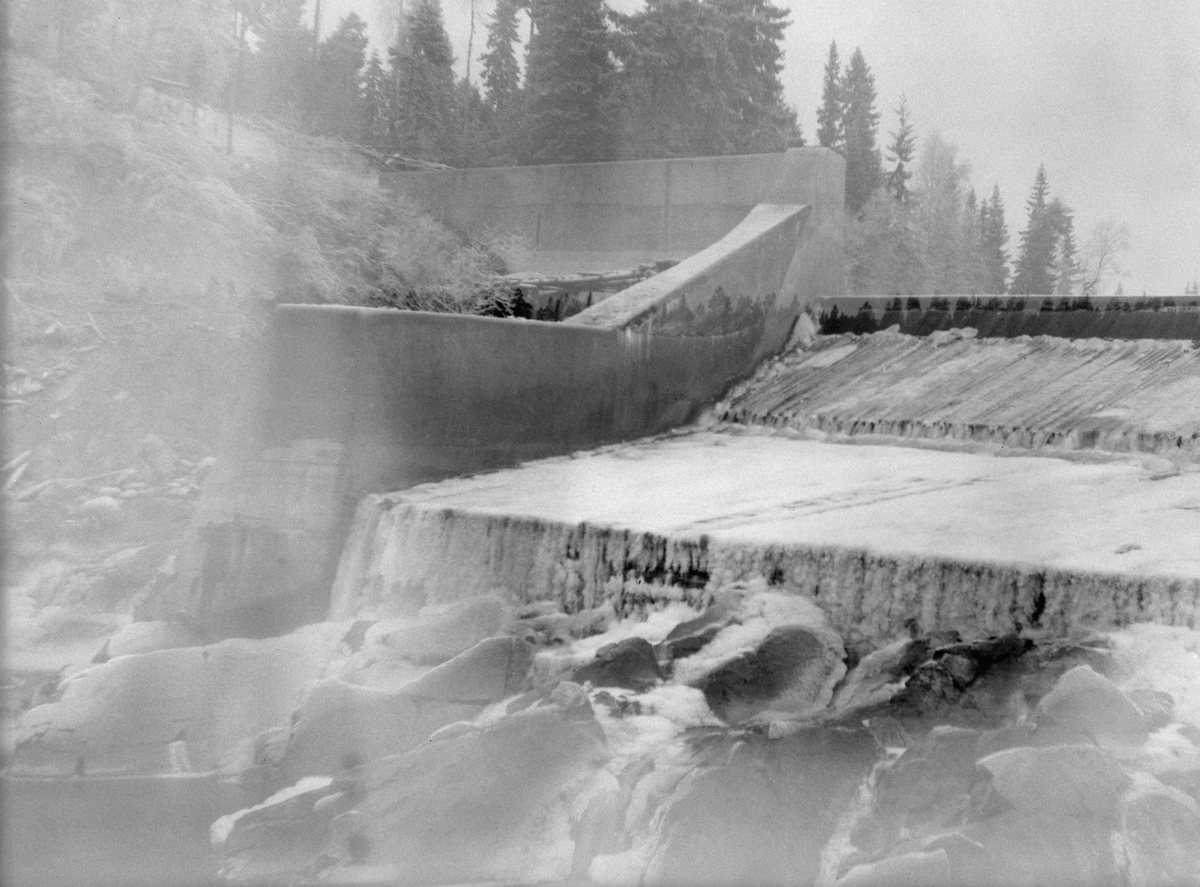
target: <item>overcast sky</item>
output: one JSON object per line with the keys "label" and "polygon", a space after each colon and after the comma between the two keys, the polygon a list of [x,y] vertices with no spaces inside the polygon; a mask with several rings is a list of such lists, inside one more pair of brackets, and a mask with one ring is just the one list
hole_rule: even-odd
{"label": "overcast sky", "polygon": [[[1110,216],[1129,226],[1133,246],[1125,258],[1127,293],[1178,294],[1189,280],[1200,279],[1200,0],[775,0],[791,10],[791,24],[786,33],[784,83],[787,99],[797,110],[806,140],[814,142],[823,68],[830,41],[836,39],[843,62],[860,46],[876,77],[883,143],[895,125],[894,107],[904,92],[919,136],[934,130],[959,147],[960,157],[970,162],[972,183],[981,194],[999,183],[1015,255],[1018,235],[1025,222],[1024,204],[1040,162],[1045,164],[1052,193],[1075,209],[1077,238],[1082,246],[1095,223]],[[380,32],[384,13],[396,0],[323,0],[324,34],[353,8]],[[441,0],[460,73],[465,66],[470,0]],[[475,79],[493,0],[476,0]],[[609,0],[610,6],[627,11],[637,8],[641,0]]]}

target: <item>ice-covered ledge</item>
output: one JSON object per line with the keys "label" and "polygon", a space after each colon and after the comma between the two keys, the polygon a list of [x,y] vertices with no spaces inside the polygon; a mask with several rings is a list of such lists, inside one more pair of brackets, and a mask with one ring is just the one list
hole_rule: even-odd
{"label": "ice-covered ledge", "polygon": [[847,638],[892,636],[910,621],[923,631],[950,626],[995,632],[1021,626],[1059,632],[1147,620],[1196,627],[1200,596],[1200,472],[1161,477],[1136,460],[1088,462],[875,446],[835,445],[758,432],[723,430],[688,433],[525,464],[518,468],[433,484],[363,501],[341,562],[333,596],[334,618],[393,610],[497,590],[518,600],[556,598],[575,608],[612,600],[624,611],[679,597],[697,599],[728,583],[760,576],[774,585],[813,596]]}

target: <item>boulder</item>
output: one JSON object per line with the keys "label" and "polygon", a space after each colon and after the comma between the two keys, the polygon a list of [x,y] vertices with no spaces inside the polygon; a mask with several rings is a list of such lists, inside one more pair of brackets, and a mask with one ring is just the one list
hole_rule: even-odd
{"label": "boulder", "polygon": [[412,698],[481,705],[497,702],[527,689],[526,682],[533,660],[533,649],[521,639],[509,637],[496,637],[483,640],[449,661],[436,667],[402,688],[400,692]]}
{"label": "boulder", "polygon": [[308,776],[334,774],[349,766],[407,752],[449,725],[474,718],[485,706],[521,691],[533,657],[526,643],[516,638],[489,638],[397,690],[378,690],[331,679],[314,682],[299,705],[280,771],[285,782]]}
{"label": "boulder", "polygon": [[[342,778],[351,784],[353,805],[326,821],[314,800],[312,812],[285,808],[254,821],[252,836],[245,816],[235,819],[220,845],[225,857],[224,873],[232,880],[259,883],[268,867],[261,862],[279,846],[294,846],[309,871],[288,870],[311,880],[320,868],[322,878],[342,883],[355,866],[368,866],[373,880],[407,884],[506,881],[562,880],[569,874],[572,858],[571,841],[563,842],[558,826],[568,814],[558,806],[577,792],[609,754],[590,710],[565,710],[549,704],[506,717],[489,727],[420,746],[407,753],[365,764]],[[331,801],[329,813],[342,809]]]}
{"label": "boulder", "polygon": [[660,843],[652,854],[643,883],[648,887],[660,885],[786,885],[815,883],[821,868],[822,853],[846,807],[877,760],[876,744],[866,731],[835,728],[803,730],[775,741],[758,734],[718,734],[703,751],[667,806],[658,832]]}
{"label": "boulder", "polygon": [[1200,807],[1194,799],[1176,789],[1152,785],[1140,786],[1122,799],[1119,816],[1118,842],[1123,852],[1128,887],[1167,887],[1172,884],[1181,887],[1197,887],[1200,883]]}
{"label": "boulder", "polygon": [[1062,816],[1018,810],[1009,811],[965,826],[959,831],[963,838],[982,849],[981,853],[950,858],[952,882],[958,887],[1045,887],[1049,885],[1114,885],[1121,884],[1110,847],[1110,826],[1089,817]]}
{"label": "boulder", "polygon": [[1111,819],[1115,814],[1120,794],[1129,785],[1129,779],[1111,757],[1100,749],[1089,745],[1061,745],[1046,747],[1021,747],[1004,750],[984,757],[977,763],[992,775],[993,787],[1017,810],[1068,816],[1089,816]]}
{"label": "boulder", "polygon": [[94,661],[101,663],[120,656],[141,654],[170,649],[203,646],[208,640],[202,632],[181,621],[148,621],[130,623],[107,640]]}
{"label": "boulder", "polygon": [[1142,713],[1135,704],[1110,681],[1084,664],[1064,673],[1053,689],[1038,703],[1037,723],[1047,720],[1087,736],[1100,746],[1119,748],[1138,747],[1145,742],[1148,732]]}
{"label": "boulder", "polygon": [[885,701],[893,696],[900,688],[901,684],[929,654],[930,648],[927,640],[903,639],[868,653],[857,662],[838,686],[832,702],[833,707],[838,710],[852,709]]}
{"label": "boulder", "polygon": [[381,640],[396,655],[422,665],[435,665],[446,661],[463,652],[482,640],[502,633],[510,620],[510,614],[505,603],[495,596],[479,596],[448,605],[421,610],[415,621],[400,624],[383,634]]}
{"label": "boulder", "polygon": [[949,860],[945,850],[938,849],[931,851],[919,851],[884,859],[878,862],[856,866],[837,880],[837,887],[949,887],[956,883],[951,880]]}
{"label": "boulder", "polygon": [[[71,775],[81,771],[91,775],[146,775],[176,772],[184,759],[196,773],[216,770],[257,735],[273,727],[287,726],[303,688],[324,673],[345,628],[333,623],[310,625],[286,636],[261,640],[231,639],[207,646],[169,649],[133,656],[121,656],[81,671],[66,681],[59,701],[32,709],[20,719],[11,773],[25,775]],[[176,741],[185,730],[186,753],[182,755]]]}
{"label": "boulder", "polygon": [[139,462],[146,470],[153,481],[162,482],[172,478],[179,467],[179,456],[164,440],[156,435],[151,434],[146,436],[138,446],[135,454]]}
{"label": "boulder", "polygon": [[589,682],[596,687],[617,687],[638,691],[643,691],[655,685],[662,677],[654,649],[648,641],[639,637],[631,637],[600,648],[592,661],[580,666],[573,671],[571,680],[580,684]]}
{"label": "boulder", "polygon": [[798,624],[773,629],[755,649],[740,655],[711,671],[697,683],[714,714],[728,723],[739,723],[767,711],[795,713],[824,707],[832,697],[833,686],[845,673],[842,650],[823,634]]}
{"label": "boulder", "polygon": [[656,647],[656,652],[662,661],[666,662],[692,655],[704,647],[723,628],[733,622],[733,608],[726,602],[718,602],[709,607],[705,612],[695,619],[687,620],[676,625]]}
{"label": "boulder", "polygon": [[877,777],[873,804],[870,813],[861,819],[852,835],[853,845],[870,854],[882,853],[894,846],[902,834],[918,834],[938,832],[961,820],[972,807],[977,787],[985,778],[977,768],[975,751],[979,736],[976,730],[945,726],[934,729],[918,740],[891,764],[883,768]]}

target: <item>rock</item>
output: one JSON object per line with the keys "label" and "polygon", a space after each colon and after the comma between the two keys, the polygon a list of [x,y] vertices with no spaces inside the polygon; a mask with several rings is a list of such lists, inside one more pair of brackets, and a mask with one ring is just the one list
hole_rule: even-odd
{"label": "rock", "polygon": [[[316,809],[329,803],[326,799],[342,794],[333,786],[334,780],[326,777],[310,777],[275,793],[258,805],[219,818],[210,826],[210,841],[215,850],[234,861],[225,876],[260,883],[275,883],[296,878],[312,870],[320,853],[320,844],[311,838],[325,817]],[[311,819],[306,836],[278,828],[277,823],[283,821],[306,823]]]}
{"label": "rock", "polygon": [[1200,883],[1200,807],[1195,800],[1177,789],[1151,785],[1139,787],[1122,799],[1119,816],[1118,841],[1125,861],[1125,873],[1129,887],[1197,887]]}
{"label": "rock", "polygon": [[497,637],[483,640],[455,658],[433,669],[404,687],[401,692],[411,697],[482,705],[500,701],[525,690],[526,682],[533,660],[533,649],[521,639],[509,637]]}
{"label": "rock", "polygon": [[104,662],[119,656],[141,654],[170,649],[203,646],[208,640],[200,631],[182,623],[171,621],[153,621],[151,622],[134,622],[122,628],[107,641],[102,652],[104,658],[96,658],[95,662]]}
{"label": "rock", "polygon": [[934,650],[933,659],[957,660],[961,663],[953,667],[956,669],[970,669],[970,676],[965,685],[998,663],[1017,658],[1032,649],[1034,645],[1032,640],[1015,633],[980,640],[957,643],[940,647]]}
{"label": "rock", "polygon": [[1145,742],[1148,732],[1142,714],[1134,703],[1109,680],[1087,666],[1078,666],[1064,673],[1052,691],[1041,700],[1037,713],[1038,722],[1048,719],[1061,726],[1084,734],[1103,747],[1137,747]]}
{"label": "rock", "polygon": [[174,476],[179,460],[178,455],[166,444],[164,440],[156,435],[151,434],[146,436],[138,446],[135,454],[141,465],[146,468],[153,479],[160,482],[166,481]]}
{"label": "rock", "polygon": [[1147,688],[1132,691],[1129,695],[1130,699],[1138,709],[1142,716],[1144,724],[1150,732],[1166,726],[1172,722],[1174,715],[1175,699],[1168,693]]}
{"label": "rock", "polygon": [[122,656],[80,672],[66,681],[60,701],[30,710],[21,718],[11,772],[15,775],[71,775],[82,757],[89,775],[143,775],[172,773],[170,746],[186,725],[187,757],[197,773],[220,769],[248,742],[271,727],[287,726],[302,688],[322,674],[337,647],[342,626],[318,623],[282,637],[259,640],[233,639],[207,646],[170,649],[133,656]]}
{"label": "rock", "polygon": [[483,708],[482,704],[413,698],[400,691],[388,691],[358,686],[335,679],[326,679],[313,683],[300,701],[285,752],[279,766],[279,777],[285,784],[308,776],[331,776],[350,766],[409,751],[425,742],[440,728],[475,717]]}
{"label": "rock", "polygon": [[885,859],[875,863],[856,866],[837,880],[837,887],[949,887],[956,882],[951,881],[948,856],[943,849],[929,851],[919,851]]}
{"label": "rock", "polygon": [[668,803],[657,832],[660,837],[642,882],[648,887],[663,885],[787,885],[815,883],[821,866],[821,855],[845,808],[876,761],[876,744],[866,731],[829,728],[802,731],[777,741],[756,734],[720,735],[699,755],[691,774]]}
{"label": "rock", "polygon": [[84,518],[99,523],[109,523],[119,514],[121,509],[120,502],[112,496],[98,496],[83,501],[78,507],[78,514]]}
{"label": "rock", "polygon": [[575,669],[571,679],[578,684],[589,683],[597,687],[618,687],[639,691],[648,689],[656,684],[662,677],[653,647],[644,638],[632,637],[600,648],[592,661]]}
{"label": "rock", "polygon": [[833,686],[845,673],[842,650],[835,648],[829,639],[808,628],[800,626],[782,626],[771,631],[755,650],[745,653],[714,669],[697,684],[715,715],[728,723],[739,723],[765,711],[798,712],[824,707],[832,697]]}
{"label": "rock", "polygon": [[951,857],[951,878],[956,887],[1045,887],[1049,885],[1117,885],[1121,883],[1109,844],[1109,826],[1086,817],[1060,816],[1026,811],[1011,810],[963,827],[960,832],[965,839],[982,848],[983,853],[976,856]]}
{"label": "rock", "polygon": [[343,867],[366,863],[376,875],[372,878],[398,884],[563,881],[570,871],[572,848],[554,825],[569,816],[562,806],[609,756],[596,721],[552,706],[542,706],[504,718],[490,727],[433,743],[425,743],[405,754],[364,764],[353,773],[359,799],[354,808],[326,823],[318,815],[295,809],[264,810],[251,821],[245,813],[234,820],[222,845],[226,877],[260,884],[265,874],[276,875],[270,864],[278,847],[290,845],[309,868],[303,872],[293,864],[286,871],[312,881],[319,859],[329,868],[321,877],[341,884]]}
{"label": "rock", "polygon": [[197,482],[202,482],[215,466],[217,461],[215,457],[209,456],[202,459],[196,466],[194,471]]}
{"label": "rock", "polygon": [[868,653],[852,668],[836,690],[832,704],[835,709],[843,710],[886,701],[900,689],[900,682],[911,675],[913,670],[923,661],[930,651],[928,642],[924,640],[903,639]]}
{"label": "rock", "polygon": [[517,612],[516,617],[521,620],[533,620],[543,616],[563,613],[561,604],[557,600],[532,601],[521,606]]}
{"label": "rock", "polygon": [[613,621],[614,615],[611,606],[602,606],[583,610],[571,614],[569,629],[571,636],[575,638],[585,638],[600,634],[607,630]]}
{"label": "rock", "polygon": [[422,610],[415,622],[400,625],[383,635],[382,641],[397,655],[419,664],[434,665],[444,662],[458,655],[482,640],[500,634],[508,623],[509,613],[505,604],[496,596],[479,596],[442,607]]}
{"label": "rock", "polygon": [[896,844],[902,834],[919,834],[939,831],[959,821],[972,806],[977,787],[986,779],[976,766],[975,750],[979,735],[976,730],[943,726],[935,728],[909,748],[895,761],[881,770],[877,778],[872,811],[860,821],[851,838],[855,845],[869,854],[884,852]]}
{"label": "rock", "polygon": [[692,655],[701,649],[723,628],[733,622],[733,608],[727,603],[716,603],[711,606],[699,617],[677,624],[656,647],[656,652],[662,661],[666,662]]}
{"label": "rock", "polygon": [[409,751],[446,726],[474,718],[485,706],[522,690],[532,661],[532,650],[521,640],[507,637],[488,639],[397,690],[378,690],[331,679],[313,683],[298,707],[290,740],[280,768],[283,780],[292,781],[306,776],[334,774],[345,767],[345,761],[366,762]]}
{"label": "rock", "polygon": [[569,644],[572,638],[572,617],[560,612],[541,615],[529,621],[529,627],[533,632],[539,644],[549,646]]}
{"label": "rock", "polygon": [[1115,813],[1119,796],[1129,783],[1129,779],[1105,752],[1091,745],[1060,745],[1042,748],[1020,747],[997,752],[981,759],[978,765],[992,774],[994,788],[1017,810],[1068,816],[1091,816],[1110,820]]}

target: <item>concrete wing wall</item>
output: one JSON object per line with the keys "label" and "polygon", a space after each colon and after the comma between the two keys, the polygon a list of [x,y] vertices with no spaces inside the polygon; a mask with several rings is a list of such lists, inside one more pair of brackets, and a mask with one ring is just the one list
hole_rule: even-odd
{"label": "concrete wing wall", "polygon": [[661,259],[680,260],[715,243],[734,228],[757,203],[769,202],[812,205],[819,219],[836,219],[836,238],[840,247],[844,164],[833,151],[817,147],[774,154],[416,172],[385,174],[382,181],[454,230],[475,237],[509,239],[521,245],[514,270],[552,273],[614,269]]}

